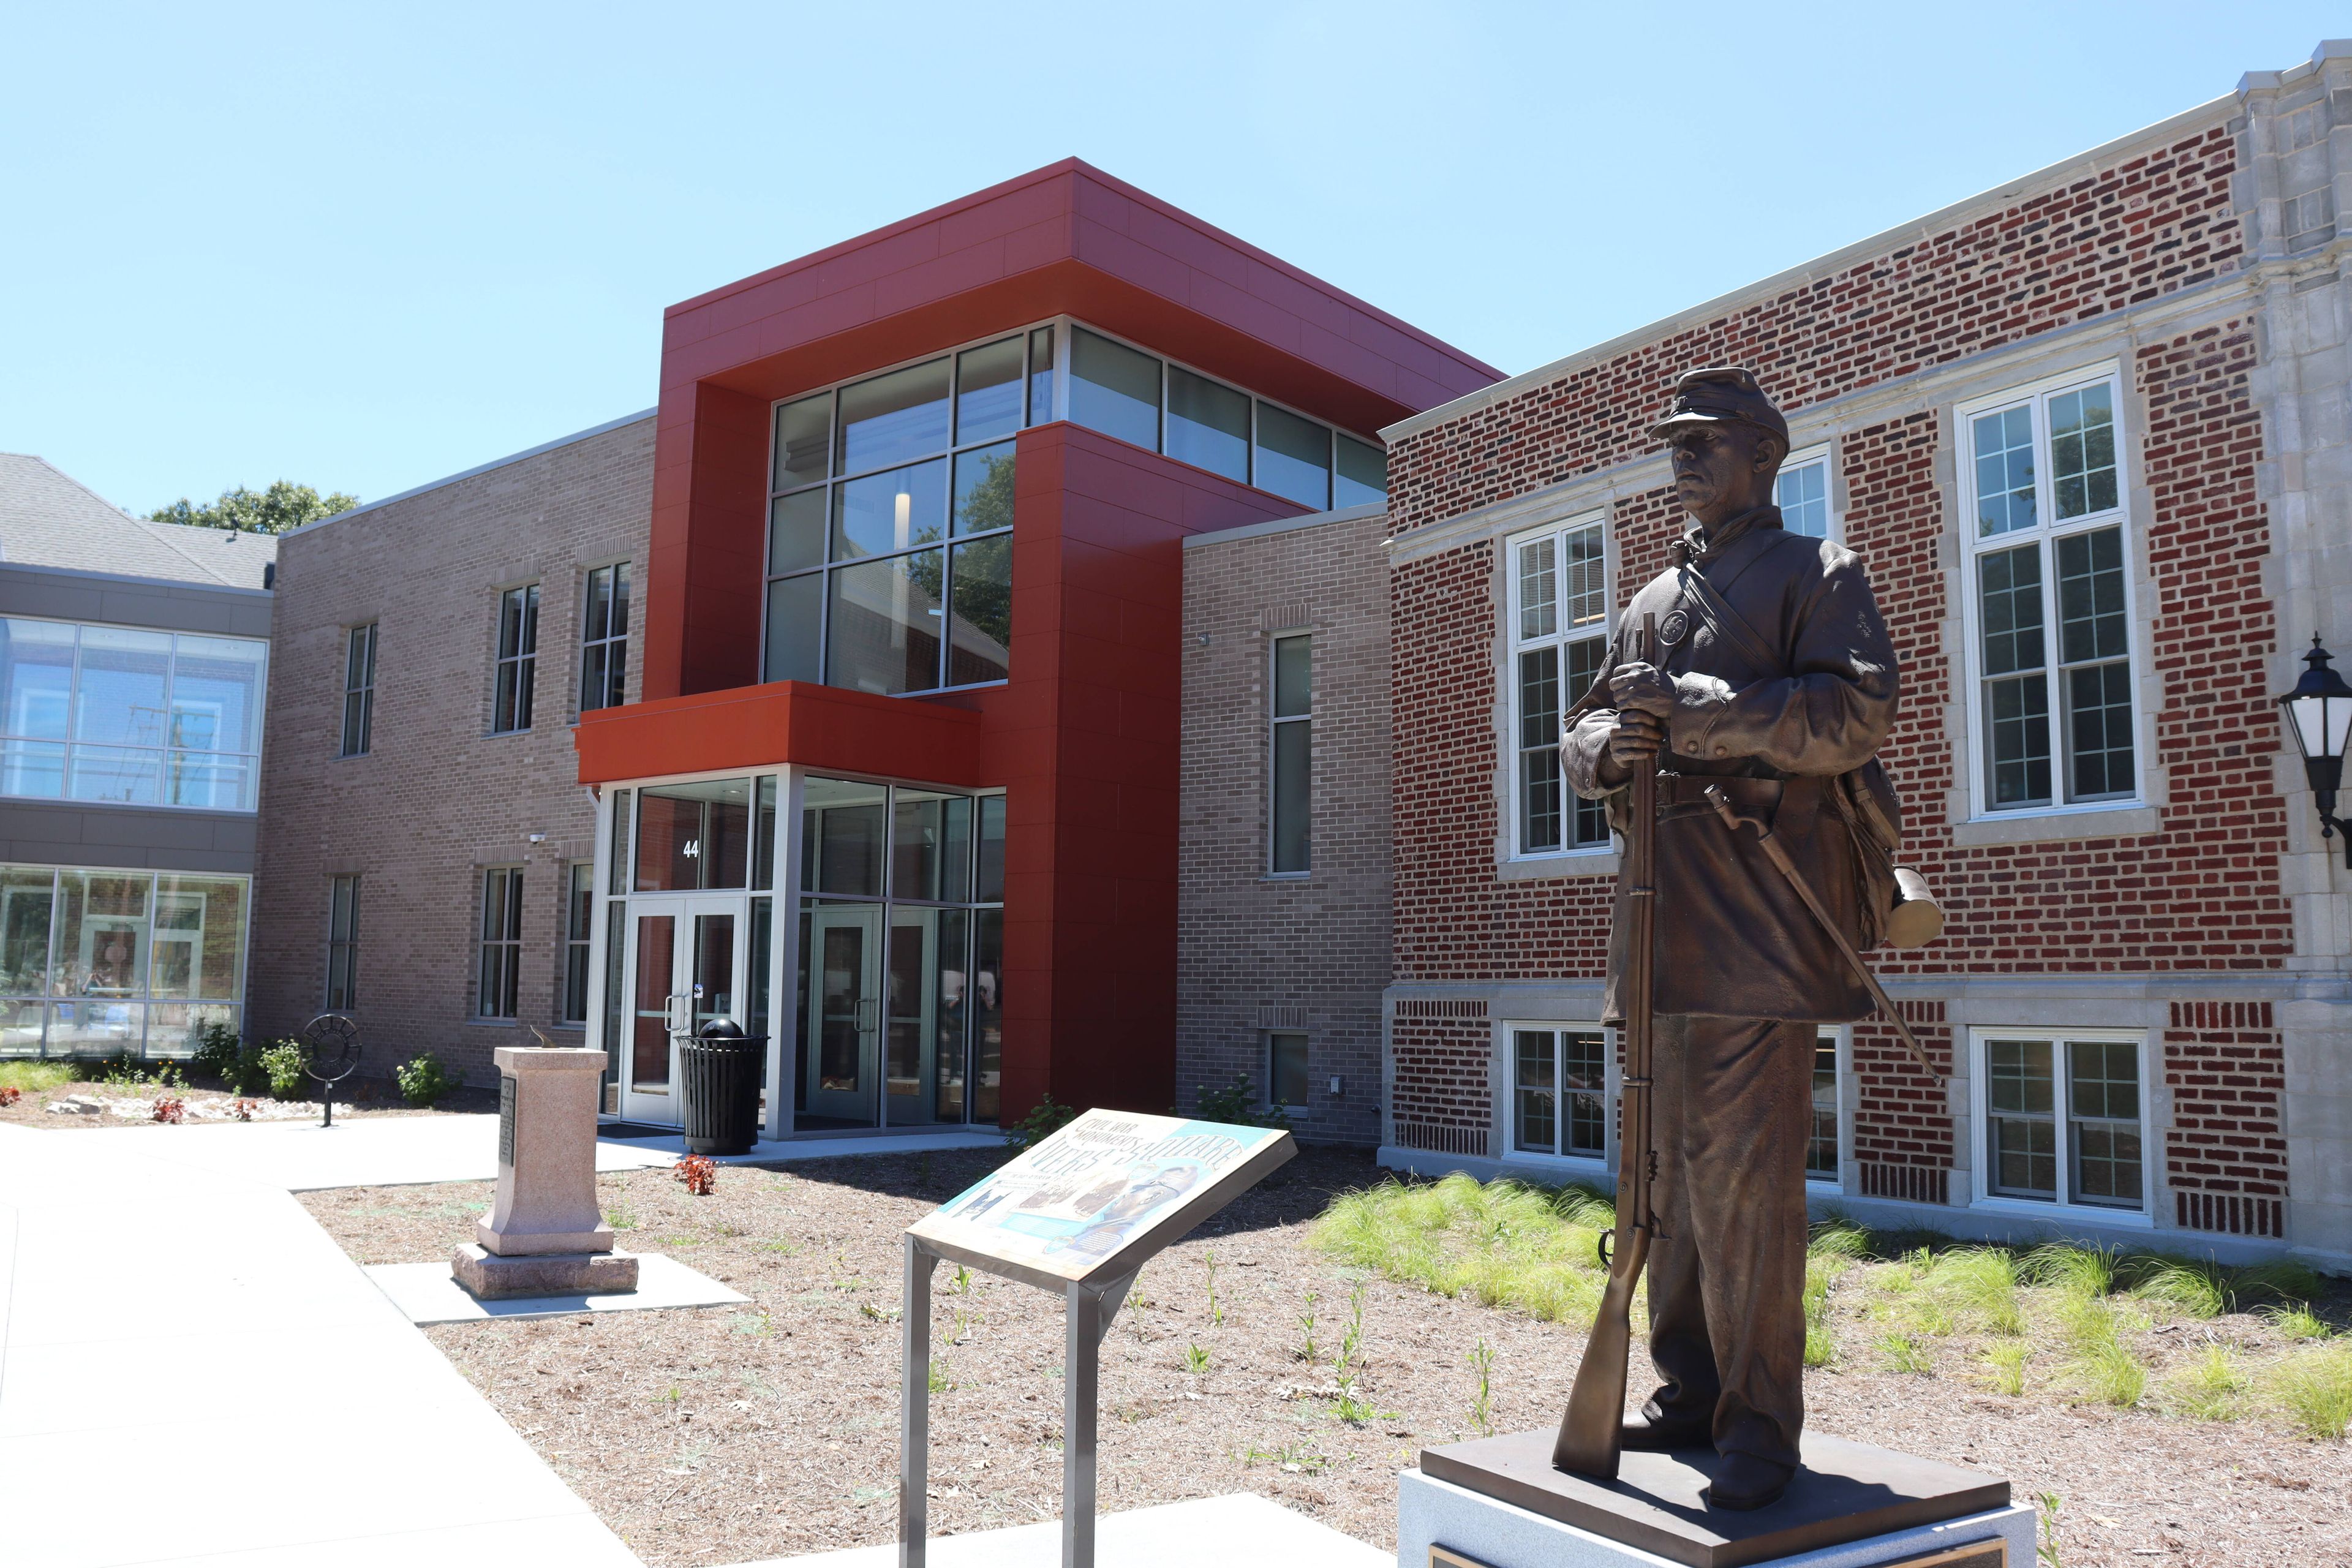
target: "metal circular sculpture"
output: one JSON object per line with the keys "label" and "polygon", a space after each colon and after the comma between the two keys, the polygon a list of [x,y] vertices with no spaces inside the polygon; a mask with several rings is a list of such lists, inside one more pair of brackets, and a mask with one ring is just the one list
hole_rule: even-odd
{"label": "metal circular sculpture", "polygon": [[316,1016],[301,1030],[301,1039],[306,1048],[304,1065],[307,1073],[320,1083],[324,1112],[322,1126],[332,1127],[332,1086],[352,1073],[360,1063],[361,1052],[358,1025],[347,1016],[330,1013]]}

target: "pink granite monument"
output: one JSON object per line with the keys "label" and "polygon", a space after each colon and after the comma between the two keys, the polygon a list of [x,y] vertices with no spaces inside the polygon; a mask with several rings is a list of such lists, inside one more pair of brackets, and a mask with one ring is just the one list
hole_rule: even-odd
{"label": "pink granite monument", "polygon": [[561,1047],[499,1047],[494,1055],[501,1074],[498,1185],[493,1211],[478,1225],[478,1242],[459,1247],[452,1260],[453,1276],[479,1299],[620,1293],[637,1289],[638,1258],[614,1250],[614,1234],[602,1217],[593,1184],[598,1087],[606,1058],[599,1050]]}

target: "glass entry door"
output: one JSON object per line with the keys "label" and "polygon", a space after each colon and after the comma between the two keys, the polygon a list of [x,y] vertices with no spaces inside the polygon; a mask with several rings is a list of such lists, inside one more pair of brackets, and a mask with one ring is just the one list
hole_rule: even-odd
{"label": "glass entry door", "polygon": [[807,1114],[856,1125],[875,1125],[880,1080],[882,924],[883,907],[877,905],[832,905],[814,908],[805,915],[812,973],[808,975],[806,1036],[816,1047],[806,1057],[806,1080],[802,1086],[802,1109]]}
{"label": "glass entry door", "polygon": [[622,1111],[626,1118],[676,1125],[683,1121],[676,1094],[677,1038],[720,1016],[745,1022],[742,978],[747,973],[745,900],[738,895],[631,900],[629,906],[629,1033]]}

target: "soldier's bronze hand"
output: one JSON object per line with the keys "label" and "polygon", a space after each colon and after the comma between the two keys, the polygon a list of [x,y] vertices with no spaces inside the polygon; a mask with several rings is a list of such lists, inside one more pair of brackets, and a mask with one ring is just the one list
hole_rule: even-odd
{"label": "soldier's bronze hand", "polygon": [[1647,663],[1636,662],[1619,667],[1609,679],[1613,707],[1622,713],[1635,709],[1652,715],[1663,721],[1672,719],[1675,706],[1675,690],[1671,678]]}
{"label": "soldier's bronze hand", "polygon": [[1650,665],[1639,662],[1621,667],[1611,676],[1611,694],[1617,712],[1600,769],[1601,782],[1612,786],[1622,783],[1638,769],[1655,766],[1654,760],[1665,743],[1668,721],[1674,710],[1674,689],[1668,678]]}

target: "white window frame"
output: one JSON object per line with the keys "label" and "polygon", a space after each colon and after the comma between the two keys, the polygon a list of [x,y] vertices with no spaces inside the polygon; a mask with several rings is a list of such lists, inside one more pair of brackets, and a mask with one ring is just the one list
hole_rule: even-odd
{"label": "white window frame", "polygon": [[1829,443],[1823,442],[1793,451],[1783,461],[1774,486],[1777,505],[1780,479],[1801,468],[1819,464],[1822,471],[1824,501],[1826,511],[1826,540],[1841,545],[1844,544],[1843,516],[1838,502],[1838,488],[1833,449]]}
{"label": "white window frame", "polygon": [[[1844,1173],[1852,1157],[1853,1095],[1849,1085],[1852,1073],[1852,1027],[1848,1025],[1823,1025],[1817,1029],[1816,1044],[1833,1044],[1835,1061],[1835,1122],[1836,1170],[1828,1173],[1815,1173],[1808,1164],[1805,1174],[1808,1190],[1817,1193],[1842,1193]],[[1809,1131],[1808,1152],[1810,1155],[1811,1135]]]}
{"label": "white window frame", "polygon": [[[2148,651],[2137,614],[2139,545],[2130,503],[2137,460],[2119,362],[2108,361],[1958,405],[1953,409],[1959,506],[1959,589],[1968,741],[1958,760],[1972,823],[2129,810],[2148,805],[2150,762],[2141,679]],[[2123,574],[2133,786],[2130,793],[2082,801],[2068,800],[2071,763],[2066,730],[2054,543],[2059,539],[2111,527],[2119,528]],[[1982,556],[2028,544],[2038,547],[2042,571],[2043,668],[2047,681],[2052,799],[2048,804],[1996,806],[1991,799],[1983,690],[1982,617],[1979,561]],[[2047,405],[2051,398],[2105,382],[2111,387],[2116,458],[2116,505],[2111,509],[2060,521],[2055,515]],[[2016,405],[2032,407],[2037,523],[2032,528],[1983,537],[1978,531],[1974,420]]]}
{"label": "white window frame", "polygon": [[[1518,1018],[1499,1021],[1496,1026],[1495,1048],[1500,1068],[1496,1076],[1500,1096],[1498,1138],[1496,1143],[1507,1163],[1536,1165],[1570,1176],[1609,1178],[1616,1170],[1620,1092],[1619,1031],[1592,1019]],[[1517,1035],[1523,1031],[1544,1031],[1559,1036],[1570,1033],[1597,1033],[1602,1041],[1603,1085],[1602,1096],[1603,1143],[1600,1154],[1550,1152],[1521,1149],[1517,1142],[1518,1097]],[[1559,1070],[1559,1044],[1554,1045],[1555,1080],[1554,1092],[1555,1143],[1566,1123]]]}
{"label": "white window frame", "polygon": [[[1614,853],[1614,836],[1606,830],[1599,840],[1584,843],[1571,842],[1578,797],[1562,784],[1562,844],[1557,848],[1528,849],[1524,841],[1525,784],[1520,741],[1523,721],[1519,665],[1521,654],[1549,646],[1562,649],[1559,705],[1562,712],[1583,694],[1569,688],[1564,653],[1570,645],[1598,635],[1605,651],[1616,624],[1613,563],[1607,509],[1580,512],[1505,537],[1500,565],[1505,576],[1502,681],[1506,694],[1507,730],[1502,741],[1507,778],[1508,861],[1551,862]],[[1569,534],[1598,528],[1601,545],[1602,612],[1597,627],[1567,626],[1564,612],[1552,633],[1533,638],[1521,637],[1522,584],[1517,558],[1521,547],[1549,537],[1564,550]]]}
{"label": "white window frame", "polygon": [[[2151,1030],[1990,1026],[1970,1027],[1969,1034],[1970,1106],[1967,1134],[1970,1141],[1971,1208],[1991,1213],[2029,1217],[2063,1216],[2072,1221],[2119,1227],[2154,1228],[2161,1152],[2156,1139],[2154,1100],[2157,1087],[2151,1065]],[[2068,1140],[2070,1077],[2063,1047],[2069,1043],[2129,1044],[2135,1047],[2139,1079],[2138,1110],[2142,1180],[2141,1205],[2136,1209],[2072,1200],[2071,1152]],[[2056,1156],[2060,1197],[2046,1201],[1994,1193],[1990,1132],[1989,1044],[1994,1040],[2047,1041],[2053,1045],[2053,1120],[2060,1132]]]}

